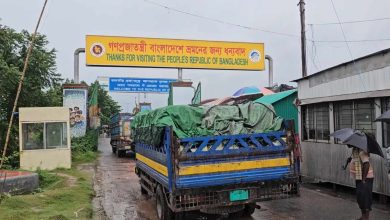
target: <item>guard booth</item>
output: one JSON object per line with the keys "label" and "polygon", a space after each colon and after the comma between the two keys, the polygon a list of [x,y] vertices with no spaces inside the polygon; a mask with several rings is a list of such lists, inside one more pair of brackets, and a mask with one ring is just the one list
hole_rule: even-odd
{"label": "guard booth", "polygon": [[71,168],[70,128],[69,121],[69,109],[62,107],[33,107],[31,108],[19,108],[19,129],[20,163],[20,168],[26,170],[38,170],[36,169],[50,170],[58,168]]}

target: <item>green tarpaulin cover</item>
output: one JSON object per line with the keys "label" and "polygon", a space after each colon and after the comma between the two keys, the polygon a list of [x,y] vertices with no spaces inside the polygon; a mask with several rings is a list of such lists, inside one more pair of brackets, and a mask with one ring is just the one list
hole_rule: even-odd
{"label": "green tarpaulin cover", "polygon": [[184,105],[168,106],[151,111],[138,113],[135,117],[132,123],[132,128],[139,131],[134,134],[145,136],[141,139],[148,139],[148,136],[156,136],[155,132],[161,128],[167,126],[171,126],[175,134],[178,138],[213,135],[259,133],[280,130],[283,121],[280,117],[276,117],[272,106],[251,102],[235,105],[225,105],[210,107],[197,107]]}

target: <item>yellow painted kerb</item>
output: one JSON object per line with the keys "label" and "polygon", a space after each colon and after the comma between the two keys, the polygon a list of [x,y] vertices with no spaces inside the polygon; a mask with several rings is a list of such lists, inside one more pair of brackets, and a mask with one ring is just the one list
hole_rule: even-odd
{"label": "yellow painted kerb", "polygon": [[165,176],[168,176],[167,167],[150,159],[145,157],[142,155],[137,153],[136,155],[136,159],[142,162]]}
{"label": "yellow painted kerb", "polygon": [[270,168],[275,167],[286,166],[290,165],[289,158],[278,158],[276,159],[259,160],[249,161],[235,162],[225,163],[209,164],[203,165],[191,166],[181,167],[179,171],[179,175],[186,175],[201,174],[221,172],[237,171],[264,168]]}

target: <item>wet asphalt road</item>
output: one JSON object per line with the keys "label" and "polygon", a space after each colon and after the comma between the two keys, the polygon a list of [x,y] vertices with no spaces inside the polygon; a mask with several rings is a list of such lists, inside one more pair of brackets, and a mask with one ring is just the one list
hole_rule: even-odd
{"label": "wet asphalt road", "polygon": [[[135,161],[130,157],[122,158],[118,158],[112,153],[108,138],[99,138],[99,150],[102,152],[96,166],[94,186],[96,193],[94,200],[95,214],[95,219],[126,220],[156,220],[156,214],[154,209],[155,201],[151,198],[141,195],[138,178],[134,172]],[[360,214],[356,203],[351,196],[346,198],[342,198],[328,194],[321,189],[310,189],[303,187],[301,189],[301,197],[289,199],[270,201],[258,203],[262,208],[258,210],[249,218],[240,218],[240,220],[256,220],[283,219],[296,220],[300,219],[317,220],[342,220],[357,219]],[[374,208],[370,219],[381,220],[390,220],[390,207],[380,207],[380,209]],[[185,217],[186,220],[224,219],[231,220],[234,218],[229,218],[210,216],[199,214],[192,214]]]}

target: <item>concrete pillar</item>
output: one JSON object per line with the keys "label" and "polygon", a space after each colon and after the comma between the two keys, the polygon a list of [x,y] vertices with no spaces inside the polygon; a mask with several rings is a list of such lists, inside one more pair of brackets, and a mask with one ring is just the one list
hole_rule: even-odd
{"label": "concrete pillar", "polygon": [[[334,118],[334,107],[332,102],[329,102],[329,124],[330,134],[334,132],[335,131]],[[334,144],[335,143],[334,138],[330,138],[330,143]]]}
{"label": "concrete pillar", "polygon": [[[377,122],[376,124],[375,122],[376,128],[376,138],[378,143],[382,146],[383,146],[383,138],[382,127],[382,123]],[[375,112],[375,118],[379,117],[382,114],[381,109],[381,102],[380,98],[375,98],[375,106],[374,104]]]}

